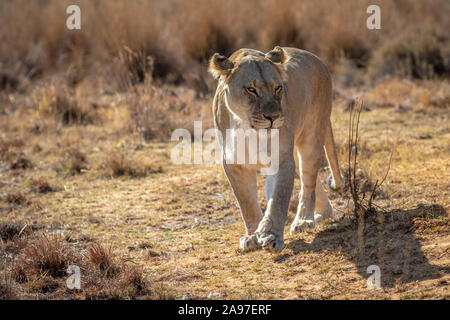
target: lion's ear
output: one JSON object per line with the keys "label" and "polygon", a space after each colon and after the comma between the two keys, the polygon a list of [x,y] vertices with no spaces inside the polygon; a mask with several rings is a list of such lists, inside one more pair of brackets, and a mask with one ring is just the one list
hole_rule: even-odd
{"label": "lion's ear", "polygon": [[234,64],[226,57],[217,53],[215,53],[210,60],[209,67],[209,71],[214,77],[214,78],[218,79],[219,77],[228,75],[233,68],[234,68]]}
{"label": "lion's ear", "polygon": [[265,54],[265,57],[275,63],[281,63],[281,64],[285,63],[287,59],[287,55],[286,54],[282,48],[278,46],[277,45],[274,49]]}

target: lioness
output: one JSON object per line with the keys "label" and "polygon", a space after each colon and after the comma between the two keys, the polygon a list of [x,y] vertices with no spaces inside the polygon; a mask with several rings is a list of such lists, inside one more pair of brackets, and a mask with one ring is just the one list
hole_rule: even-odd
{"label": "lioness", "polygon": [[[210,60],[209,71],[219,81],[213,103],[213,109],[215,126],[224,136],[226,129],[234,128],[279,129],[279,169],[277,173],[266,178],[265,189],[267,208],[263,215],[257,200],[256,175],[260,165],[228,164],[224,158],[223,167],[240,207],[246,230],[246,235],[240,239],[240,249],[250,250],[262,247],[275,252],[280,252],[284,247],[283,232],[294,181],[294,177],[297,167],[301,181],[301,188],[297,213],[290,229],[291,234],[315,227],[315,222],[320,219],[332,217],[332,208],[325,191],[318,177],[323,146],[331,169],[332,178],[331,187],[339,189],[344,186],[337,159],[330,119],[332,100],[332,83],[329,71],[319,58],[303,49],[276,47],[266,54],[252,49],[241,49],[235,52],[228,58],[217,53]],[[222,144],[224,155],[228,146]]]}

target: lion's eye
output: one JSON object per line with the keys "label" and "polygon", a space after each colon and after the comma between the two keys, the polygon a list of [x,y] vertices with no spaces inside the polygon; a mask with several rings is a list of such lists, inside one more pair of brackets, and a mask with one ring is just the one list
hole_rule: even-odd
{"label": "lion's eye", "polygon": [[250,93],[256,95],[257,95],[256,89],[252,87],[246,87],[245,90]]}
{"label": "lion's eye", "polygon": [[282,88],[282,86],[277,86],[275,89],[275,93],[279,94],[281,92]]}

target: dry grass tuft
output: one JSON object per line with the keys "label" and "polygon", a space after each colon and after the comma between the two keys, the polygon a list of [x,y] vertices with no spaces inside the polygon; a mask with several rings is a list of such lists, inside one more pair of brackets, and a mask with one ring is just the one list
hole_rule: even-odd
{"label": "dry grass tuft", "polygon": [[23,264],[17,263],[13,265],[11,269],[11,277],[18,283],[26,283],[28,280],[28,273]]}
{"label": "dry grass tuft", "polygon": [[7,72],[4,72],[0,73],[0,91],[5,91],[9,92],[18,90],[19,84],[19,79],[13,75]]}
{"label": "dry grass tuft", "polygon": [[37,239],[29,243],[25,249],[21,253],[18,264],[22,265],[23,270],[30,270],[35,272],[48,274],[55,278],[66,276],[66,270],[71,262],[76,262],[77,259],[72,251],[64,242],[61,236],[55,235],[48,237],[44,235],[40,235]]}
{"label": "dry grass tuft", "polygon": [[14,254],[16,254],[26,246],[28,242],[27,242],[26,238],[24,238],[18,237],[26,233],[21,230],[22,232],[21,234],[20,232],[11,239],[13,240],[6,240],[6,242],[3,242],[1,248],[5,253]]}
{"label": "dry grass tuft", "polygon": [[0,224],[0,237],[2,241],[12,240],[15,236],[19,234],[22,229],[22,227],[15,223],[11,223],[5,222]]}
{"label": "dry grass tuft", "polygon": [[25,206],[30,204],[30,202],[25,195],[21,192],[11,192],[6,195],[5,200],[6,202],[14,205],[18,205]]}
{"label": "dry grass tuft", "polygon": [[59,170],[63,173],[67,175],[74,175],[82,173],[83,171],[87,169],[87,159],[85,154],[81,151],[73,147],[68,147],[63,152],[63,158],[59,165]]}
{"label": "dry grass tuft", "polygon": [[162,166],[155,169],[150,165],[142,163],[141,161],[133,160],[123,152],[119,151],[112,151],[107,154],[102,166],[108,176],[112,177],[127,176],[135,178],[140,177],[144,177],[149,174],[162,172]]}
{"label": "dry grass tuft", "polygon": [[10,160],[10,164],[9,165],[11,170],[17,170],[21,169],[23,170],[28,169],[33,167],[33,165],[31,161],[22,153],[20,153],[14,158]]}
{"label": "dry grass tuft", "polygon": [[37,275],[32,277],[33,278],[28,279],[28,287],[31,292],[33,292],[43,294],[49,294],[53,293],[59,289],[62,283],[56,279],[49,275],[45,274],[41,275]]}
{"label": "dry grass tuft", "polygon": [[70,94],[66,89],[58,89],[51,85],[50,88],[43,91],[40,100],[36,99],[38,112],[42,118],[51,117],[56,121],[64,125],[72,125],[76,124],[80,125],[93,124],[97,118],[97,115],[89,103],[81,103],[74,94]]}
{"label": "dry grass tuft", "polygon": [[128,86],[133,86],[137,84],[151,81],[154,68],[154,59],[147,51],[147,53],[142,49],[136,52],[125,45],[119,52],[119,60],[121,64],[126,69],[125,77]]}
{"label": "dry grass tuft", "polygon": [[116,263],[114,255],[112,250],[112,246],[106,247],[100,244],[96,244],[91,246],[88,250],[88,258],[91,264],[94,266],[104,274],[109,277],[114,277],[119,273],[120,269]]}
{"label": "dry grass tuft", "polygon": [[144,275],[143,271],[141,268],[134,266],[125,266],[121,272],[121,276],[119,280],[118,287],[130,298],[136,298],[136,296],[151,295],[150,284]]}
{"label": "dry grass tuft", "polygon": [[31,189],[33,192],[45,194],[51,192],[55,191],[55,187],[54,187],[47,181],[42,178],[35,178],[37,179],[32,179],[29,183],[29,185]]}
{"label": "dry grass tuft", "polygon": [[0,300],[12,300],[17,298],[16,295],[14,288],[13,283],[11,279],[5,275],[1,276],[0,277]]}

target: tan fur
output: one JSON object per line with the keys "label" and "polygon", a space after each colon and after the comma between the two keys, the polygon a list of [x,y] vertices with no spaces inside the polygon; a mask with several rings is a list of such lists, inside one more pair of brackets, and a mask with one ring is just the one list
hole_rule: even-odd
{"label": "tan fur", "polygon": [[[324,146],[336,187],[341,188],[343,184],[336,155],[330,120],[332,97],[332,84],[328,68],[314,55],[301,49],[276,47],[266,54],[250,49],[239,49],[228,58],[215,54],[211,60],[210,71],[219,82],[213,104],[215,126],[225,135],[225,130],[232,128],[279,128],[279,169],[276,175],[267,177],[265,190],[268,203],[266,213],[262,213],[257,200],[256,173],[261,168],[257,165],[240,165],[223,163],[224,169],[239,204],[246,229],[246,234],[241,240],[241,249],[248,250],[262,247],[278,252],[284,248],[283,232],[292,191],[295,172],[297,167],[302,183],[297,214],[291,226],[291,233],[299,232],[313,227],[318,219],[332,217],[332,207],[318,177],[322,153]],[[255,87],[256,95],[245,91],[247,86]],[[276,94],[274,88],[282,87],[281,96]]]}

